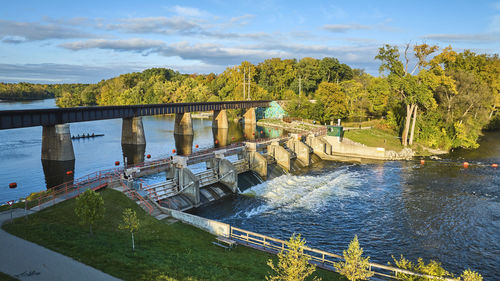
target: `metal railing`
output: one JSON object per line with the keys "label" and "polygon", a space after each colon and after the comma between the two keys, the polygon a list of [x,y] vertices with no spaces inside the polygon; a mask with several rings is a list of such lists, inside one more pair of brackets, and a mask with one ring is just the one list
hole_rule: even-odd
{"label": "metal railing", "polygon": [[117,174],[119,175],[118,169],[109,169],[92,173],[79,178],[72,181],[66,182],[51,188],[45,192],[41,192],[40,195],[32,199],[27,199],[25,202],[25,207],[27,210],[35,207],[39,207],[44,204],[52,201],[54,205],[57,199],[62,199],[64,200],[76,197],[87,189],[97,190],[105,186],[115,178]]}
{"label": "metal railing", "polygon": [[135,189],[129,188],[127,186],[123,181],[124,180],[120,180],[120,182],[123,188],[123,192],[128,195],[131,199],[139,201],[144,207],[146,211],[150,214],[152,214],[154,207],[138,193],[137,192]]}
{"label": "metal railing", "polygon": [[[257,246],[256,248],[265,251],[275,253],[282,251],[288,251],[287,241],[282,240],[231,226],[230,229],[229,237],[244,245]],[[414,272],[390,266],[374,263],[369,263],[369,270],[373,272],[376,275],[388,278],[398,279],[398,275],[402,274],[415,276],[438,280],[455,281],[458,279],[440,277],[427,275]],[[305,255],[309,256],[311,262],[322,268],[334,271],[334,263],[344,260],[342,256],[324,251],[303,246],[302,248]]]}

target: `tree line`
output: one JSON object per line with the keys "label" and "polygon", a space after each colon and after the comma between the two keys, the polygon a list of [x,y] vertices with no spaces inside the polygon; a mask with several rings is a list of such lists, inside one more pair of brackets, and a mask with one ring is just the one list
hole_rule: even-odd
{"label": "tree line", "polygon": [[78,93],[84,89],[89,85],[85,84],[37,84],[21,82],[22,83],[0,83],[0,100],[18,101],[27,100],[32,100],[47,99],[57,97],[61,97],[63,93],[67,92]]}
{"label": "tree line", "polygon": [[[381,47],[375,59],[381,62],[380,77],[374,77],[359,69],[354,69],[332,57],[295,59],[270,58],[256,65],[244,60],[240,65],[226,68],[221,74],[184,74],[165,68],[153,68],[137,73],[130,73],[89,85],[73,84],[44,86],[57,97],[57,106],[68,107],[91,105],[117,105],[217,101],[250,99],[288,100],[286,111],[291,115],[327,123],[338,118],[382,117],[384,126],[393,130],[400,136],[404,146],[417,142],[428,147],[447,149],[459,147],[474,148],[483,129],[487,126],[500,128],[500,114],[496,114],[500,101],[500,60],[498,55],[477,54],[469,50],[458,52],[449,47],[443,49],[425,44],[411,46],[407,44],[402,50],[396,46],[386,45]],[[250,89],[250,97],[244,93]]]}

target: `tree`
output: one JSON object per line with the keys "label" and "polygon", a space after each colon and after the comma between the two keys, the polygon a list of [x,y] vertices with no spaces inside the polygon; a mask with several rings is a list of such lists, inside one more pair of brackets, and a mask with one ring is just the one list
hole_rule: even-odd
{"label": "tree", "polygon": [[105,210],[104,205],[104,201],[101,195],[93,190],[92,189],[88,189],[76,198],[76,204],[75,211],[76,215],[81,219],[80,224],[89,224],[90,235],[93,235],[92,229],[92,225],[97,221],[103,218]]}
{"label": "tree", "polygon": [[123,211],[123,218],[122,216],[123,222],[119,225],[119,229],[126,230],[128,230],[131,234],[132,242],[132,246],[133,252],[135,249],[134,236],[134,232],[138,231],[139,225],[139,221],[138,219],[135,211],[129,208],[128,208]]}
{"label": "tree", "polygon": [[[303,253],[304,249],[303,248],[306,242],[305,239],[301,239],[300,234],[296,235],[294,233],[286,244],[287,246],[287,250],[282,250],[278,255],[278,263],[275,267],[272,260],[268,260],[267,264],[276,272],[276,276],[266,276],[266,280],[271,281],[300,281],[304,280],[314,272],[317,266],[309,264],[310,257]],[[316,277],[315,276],[313,280],[322,280]]]}
{"label": "tree", "polygon": [[[417,259],[417,264],[405,259],[402,255],[398,261],[396,258],[392,257],[395,263],[398,268],[405,269],[410,271],[427,275],[441,278],[448,277],[454,277],[450,273],[443,268],[439,262],[432,260],[431,259],[427,265],[422,258]],[[398,276],[400,280],[408,281],[435,280],[424,277],[420,277],[415,275],[409,274],[404,274],[400,273]]]}
{"label": "tree", "polygon": [[362,257],[363,251],[359,244],[358,239],[356,235],[349,245],[347,251],[343,251],[344,262],[334,263],[334,266],[339,273],[347,277],[350,281],[361,280],[366,280],[375,274],[369,270],[369,257],[364,258]]}
{"label": "tree", "polygon": [[478,273],[469,269],[468,269],[464,271],[460,277],[460,280],[467,281],[482,281],[483,279],[483,277]]}
{"label": "tree", "polygon": [[345,94],[341,89],[339,85],[335,83],[323,82],[320,83],[315,95],[320,104],[324,105],[324,112],[322,121],[332,120],[338,118],[342,118],[347,116],[347,98]]}

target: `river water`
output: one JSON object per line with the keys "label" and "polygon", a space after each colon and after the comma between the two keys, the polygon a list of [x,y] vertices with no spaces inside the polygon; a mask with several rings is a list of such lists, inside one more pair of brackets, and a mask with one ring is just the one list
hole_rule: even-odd
{"label": "river water", "polygon": [[[438,160],[427,160],[424,166],[417,161],[374,162],[365,164],[354,164],[334,162],[321,162],[294,174],[283,175],[245,190],[240,194],[197,210],[193,213],[229,223],[234,226],[286,240],[294,232],[303,234],[309,246],[340,254],[346,247],[356,233],[366,254],[374,261],[384,264],[401,254],[413,260],[419,258],[440,260],[446,269],[457,274],[467,268],[477,270],[488,280],[500,280],[496,275],[500,262],[500,169],[490,167],[490,163],[500,163],[500,131],[484,135],[479,149],[467,151],[456,151]],[[21,197],[33,192],[45,189],[46,182],[41,161],[41,127],[0,130],[0,202]],[[104,137],[86,140],[73,140],[76,160],[74,164],[75,178],[92,172],[113,167],[115,161],[123,161],[123,153],[121,145],[121,119],[90,122],[71,123],[71,131],[73,135],[85,133],[105,133]],[[143,117],[147,144],[144,154],[151,154],[153,159],[166,156],[176,147],[173,135],[173,119],[169,117]],[[210,120],[193,119],[194,133],[193,143],[203,147],[213,146],[215,137],[212,131]],[[0,103],[0,110],[55,107],[54,99],[25,103]],[[235,137],[235,141],[243,139],[243,129],[234,124],[229,131],[229,138]],[[257,135],[263,130],[264,135],[281,133],[275,131],[256,128]],[[8,188],[9,182],[17,182],[19,187],[14,190]],[[472,165],[466,169],[460,164],[465,160]]]}

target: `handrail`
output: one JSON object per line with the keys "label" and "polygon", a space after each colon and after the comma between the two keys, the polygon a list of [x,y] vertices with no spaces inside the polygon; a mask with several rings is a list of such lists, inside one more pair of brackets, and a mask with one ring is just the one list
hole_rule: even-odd
{"label": "handrail", "polygon": [[[251,244],[259,246],[265,249],[267,248],[276,251],[283,251],[288,250],[286,241],[249,231],[234,227],[231,226],[229,236],[231,238]],[[378,275],[391,278],[398,279],[397,274],[404,274],[428,278],[431,279],[451,281],[455,281],[458,279],[438,277],[414,272],[407,270],[371,262],[369,264],[371,271]],[[313,262],[321,264],[330,264],[333,268],[334,261],[326,257],[328,257],[343,260],[343,256],[312,248],[306,246],[302,246],[306,256],[310,257]],[[395,275],[393,276],[381,272],[373,271],[373,268],[390,271]]]}
{"label": "handrail", "polygon": [[123,192],[130,195],[131,197],[135,198],[145,205],[148,210],[149,215],[150,214],[152,213],[154,209],[149,202],[148,202],[138,193],[133,189],[127,187],[123,181],[124,180],[120,180],[120,182],[123,188]]}

